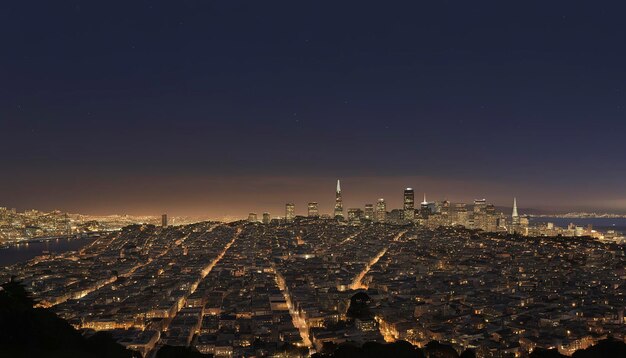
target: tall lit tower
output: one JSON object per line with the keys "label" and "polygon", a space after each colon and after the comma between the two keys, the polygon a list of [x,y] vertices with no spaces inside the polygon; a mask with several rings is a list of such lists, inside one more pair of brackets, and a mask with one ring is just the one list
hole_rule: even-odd
{"label": "tall lit tower", "polygon": [[368,221],[374,221],[374,205],[372,204],[366,204],[365,206],[364,215],[364,219]]}
{"label": "tall lit tower", "polygon": [[404,213],[404,219],[407,220],[413,220],[415,215],[414,202],[414,192],[412,188],[406,188],[404,191],[404,207],[403,205]]}
{"label": "tall lit tower", "polygon": [[287,203],[286,206],[286,211],[285,218],[287,222],[293,222],[293,221],[295,217],[295,205],[292,203]]}
{"label": "tall lit tower", "polygon": [[517,208],[516,198],[514,198],[512,213],[512,224],[515,225],[519,225],[520,221]]}
{"label": "tall lit tower", "polygon": [[308,203],[308,217],[319,217],[318,203],[316,202],[312,202]]}
{"label": "tall lit tower", "polygon": [[521,225],[520,218],[518,214],[516,198],[514,197],[512,212],[511,219],[511,225],[509,229],[509,233],[516,234],[521,232]]}
{"label": "tall lit tower", "polygon": [[379,198],[376,204],[376,211],[375,215],[376,217],[376,221],[379,222],[384,223],[386,220],[386,204],[384,198]]}
{"label": "tall lit tower", "polygon": [[475,214],[482,214],[486,212],[486,199],[475,199],[474,201],[474,205],[473,210]]}
{"label": "tall lit tower", "polygon": [[343,210],[343,206],[342,197],[341,193],[340,180],[337,180],[336,196],[334,212],[334,216],[343,218],[344,217]]}
{"label": "tall lit tower", "polygon": [[167,214],[162,214],[161,221],[162,227],[165,228],[168,226],[168,219]]}
{"label": "tall lit tower", "polygon": [[426,195],[424,192],[423,200],[420,204],[420,214],[422,218],[427,219],[428,217],[432,212],[432,211],[429,204],[426,199]]}

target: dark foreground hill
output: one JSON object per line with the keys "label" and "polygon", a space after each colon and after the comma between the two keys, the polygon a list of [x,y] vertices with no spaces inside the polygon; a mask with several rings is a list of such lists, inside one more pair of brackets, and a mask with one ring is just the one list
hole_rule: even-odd
{"label": "dark foreground hill", "polygon": [[[38,357],[55,358],[128,358],[141,357],[140,353],[127,349],[116,342],[108,332],[98,332],[86,338],[72,326],[49,309],[34,307],[35,303],[21,284],[13,281],[0,285],[0,357],[23,358],[34,358]],[[192,347],[176,347],[164,346],[157,353],[156,358],[188,358],[213,357],[200,353]]]}
{"label": "dark foreground hill", "polygon": [[0,357],[20,357],[107,358],[124,358],[139,357],[138,353],[126,349],[117,343],[105,332],[99,332],[88,338],[84,337],[68,323],[46,308],[34,308],[34,303],[22,285],[14,281],[2,284],[0,292]]}

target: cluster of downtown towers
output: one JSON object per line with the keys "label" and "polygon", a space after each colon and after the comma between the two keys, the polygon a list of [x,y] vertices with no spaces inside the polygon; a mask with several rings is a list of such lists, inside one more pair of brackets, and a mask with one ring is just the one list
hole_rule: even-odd
{"label": "cluster of downtown towers", "polygon": [[[468,226],[475,226],[464,222],[464,217],[467,212],[466,204],[462,203],[454,204],[452,208],[449,201],[437,202],[427,202],[425,195],[419,209],[415,209],[415,196],[413,188],[406,188],[404,192],[402,209],[397,209],[387,212],[387,206],[385,200],[381,197],[375,204],[366,204],[364,210],[357,208],[348,209],[347,220],[352,223],[363,221],[378,222],[405,223],[428,219],[433,214],[443,212],[449,213],[454,212],[458,217],[457,224]],[[340,180],[337,180],[335,203],[333,213],[335,219],[345,220]],[[485,199],[477,199],[474,203],[474,211],[478,210],[487,213],[495,210],[494,206],[486,203]],[[320,215],[317,202],[308,202],[307,216],[312,218],[323,217],[331,217],[327,215]],[[296,218],[295,205],[288,202],[285,206],[285,212],[284,221],[291,222]],[[510,225],[520,225],[520,218],[517,213],[516,200],[514,201]],[[507,221],[505,217],[492,215],[494,219],[494,226],[504,228]],[[262,219],[262,223],[269,224],[271,220],[270,213],[264,212]],[[257,213],[249,213],[248,221],[257,221]]]}

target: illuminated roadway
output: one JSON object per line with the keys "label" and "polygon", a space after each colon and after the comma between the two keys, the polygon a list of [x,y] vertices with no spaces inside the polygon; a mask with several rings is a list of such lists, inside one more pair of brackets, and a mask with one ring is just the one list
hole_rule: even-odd
{"label": "illuminated roadway", "polygon": [[[354,279],[351,284],[350,289],[354,290],[361,289],[367,289],[367,286],[364,285],[362,281],[365,276],[370,270],[380,259],[387,252],[388,248],[385,248],[379,252],[376,256],[371,259],[365,267]],[[406,230],[399,233],[394,237],[392,241],[396,241],[400,239],[406,232]]]}
{"label": "illuminated roadway", "polygon": [[276,282],[284,297],[287,303],[287,306],[292,317],[293,324],[299,331],[302,339],[305,346],[309,348],[309,353],[314,353],[313,346],[310,337],[309,329],[306,321],[302,318],[300,316],[297,311],[295,311],[292,301],[289,294],[288,295],[286,284],[284,278],[274,269],[276,277]]}
{"label": "illuminated roadway", "polygon": [[[224,248],[216,258],[211,261],[201,272],[201,276],[191,287],[189,294],[184,299],[185,302],[189,296],[195,292],[202,279],[204,279],[219,262],[239,236],[242,230],[241,228],[238,228],[232,240],[226,244]],[[178,313],[180,309],[177,308],[176,312],[168,319],[164,326],[163,331],[167,331],[170,323],[175,318]],[[212,227],[208,232],[212,231],[214,227]]]}

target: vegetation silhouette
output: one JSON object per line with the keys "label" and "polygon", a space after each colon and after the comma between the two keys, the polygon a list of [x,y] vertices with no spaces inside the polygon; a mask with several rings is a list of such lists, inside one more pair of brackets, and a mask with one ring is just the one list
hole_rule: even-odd
{"label": "vegetation silhouette", "polygon": [[18,282],[13,280],[1,285],[0,296],[0,357],[32,357],[95,358],[125,358],[140,357],[139,353],[127,349],[118,343],[107,332],[99,332],[88,338],[83,337],[77,330],[64,320],[56,316],[51,310],[44,308],[34,308],[35,303],[23,286]]}
{"label": "vegetation silhouette", "polygon": [[351,319],[368,319],[374,317],[370,311],[369,307],[370,297],[365,292],[361,291],[355,294],[351,297],[349,306],[347,311],[346,316]]}

